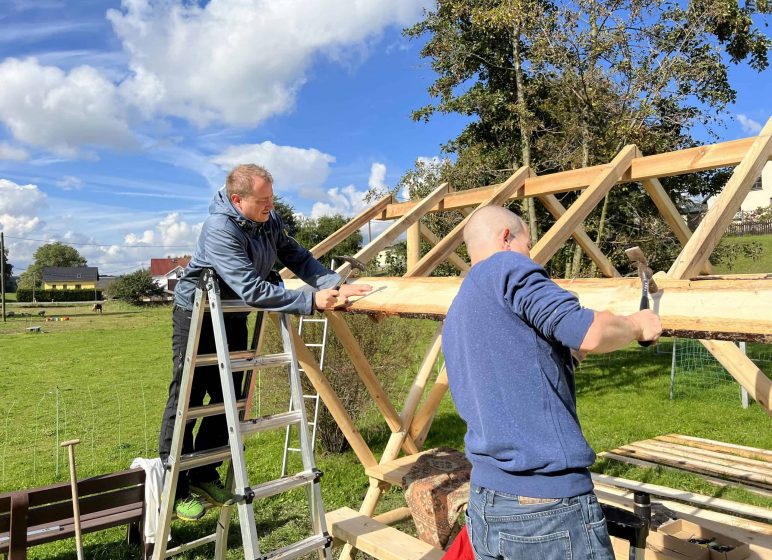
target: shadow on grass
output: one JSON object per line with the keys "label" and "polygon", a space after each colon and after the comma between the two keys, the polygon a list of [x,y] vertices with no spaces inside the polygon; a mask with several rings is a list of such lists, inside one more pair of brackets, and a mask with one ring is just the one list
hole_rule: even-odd
{"label": "shadow on grass", "polygon": [[671,357],[665,354],[656,354],[653,348],[646,349],[638,348],[619,351],[609,354],[589,356],[578,368],[576,374],[576,381],[577,395],[599,395],[615,392],[626,389],[633,391],[645,383],[660,379],[669,374]]}

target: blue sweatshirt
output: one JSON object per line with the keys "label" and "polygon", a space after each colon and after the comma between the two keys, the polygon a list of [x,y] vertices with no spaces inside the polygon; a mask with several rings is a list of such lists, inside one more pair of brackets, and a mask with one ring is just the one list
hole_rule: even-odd
{"label": "blue sweatshirt", "polygon": [[448,312],[444,327],[442,344],[452,396],[458,412],[467,425],[465,440],[466,454],[472,465],[471,483],[493,490],[520,496],[547,498],[569,497],[591,492],[592,483],[588,468],[596,457],[584,437],[577,417],[573,365],[570,349],[578,349],[594,317],[593,311],[581,307],[576,297],[550,280],[543,268],[527,257],[514,252],[499,252],[473,266],[464,280]]}
{"label": "blue sweatshirt", "polygon": [[209,207],[209,215],[203,224],[195,250],[183,276],[175,287],[175,303],[183,309],[192,310],[198,280],[204,268],[214,268],[219,278],[222,300],[237,299],[255,307],[297,314],[310,314],[313,310],[313,291],[288,290],[270,283],[265,280],[277,259],[299,277],[314,288],[321,289],[333,287],[340,280],[340,276],[322,265],[303,247],[285,232],[283,222],[276,212],[272,211],[267,222],[255,222],[244,217],[232,204],[223,187],[215,195]]}

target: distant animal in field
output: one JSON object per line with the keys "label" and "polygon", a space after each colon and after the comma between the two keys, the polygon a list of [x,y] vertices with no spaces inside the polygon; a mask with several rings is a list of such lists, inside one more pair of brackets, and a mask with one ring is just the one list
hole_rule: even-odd
{"label": "distant animal in field", "polygon": [[11,317],[15,317],[15,315],[16,315],[14,311],[9,311],[6,313],[6,317],[10,318]]}
{"label": "distant animal in field", "polygon": [[40,317],[44,317],[46,313],[46,311],[45,310],[41,310],[36,314]]}
{"label": "distant animal in field", "polygon": [[102,304],[96,303],[92,305],[91,311],[100,314],[102,314],[103,310]]}

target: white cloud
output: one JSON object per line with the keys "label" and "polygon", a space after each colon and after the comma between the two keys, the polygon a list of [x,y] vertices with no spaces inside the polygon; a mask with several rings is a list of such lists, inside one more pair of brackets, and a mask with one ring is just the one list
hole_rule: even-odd
{"label": "white cloud", "polygon": [[371,169],[370,176],[368,181],[368,185],[370,189],[382,189],[386,187],[385,182],[386,171],[387,169],[384,163],[375,162],[371,165]]}
{"label": "white cloud", "polygon": [[280,2],[265,0],[217,0],[202,5],[181,0],[124,0],[121,10],[109,9],[107,16],[130,58],[131,77],[121,85],[125,96],[148,114],[157,113],[179,116],[203,126],[216,120],[240,126],[256,125],[270,116],[288,111],[293,107],[297,92],[306,79],[306,73],[315,55],[322,54],[334,60],[350,59],[389,25],[406,26],[419,16],[421,3],[416,0],[316,0],[287,0]]}
{"label": "white cloud", "polygon": [[31,145],[44,147],[62,156],[71,157],[78,155],[79,147],[85,145],[102,145],[124,148],[134,145],[135,141],[130,131],[123,106],[118,98],[116,87],[93,68],[86,66],[77,67],[67,73],[56,67],[42,66],[33,58],[23,60],[8,58],[0,64],[0,119],[18,141]]}
{"label": "white cloud", "polygon": [[286,146],[280,146],[267,141],[259,144],[250,144],[231,146],[219,155],[211,157],[211,161],[221,166],[224,170],[229,171],[237,165],[245,163],[254,163],[263,166],[270,171],[278,188],[283,189],[312,191],[321,186],[327,178],[330,171],[329,167],[336,159],[332,156],[312,148],[308,149]]}
{"label": "white cloud", "polygon": [[65,176],[61,179],[56,181],[55,185],[63,190],[67,191],[74,190],[80,190],[83,186],[83,181],[77,177],[71,176]]}
{"label": "white cloud", "polygon": [[25,161],[29,159],[29,153],[25,150],[21,148],[13,146],[9,144],[5,143],[0,143],[0,160]]}
{"label": "white cloud", "polygon": [[19,185],[9,180],[4,179],[0,179],[0,215],[33,216],[41,206],[45,204],[46,199],[46,195],[40,191],[36,185]]}
{"label": "white cloud", "polygon": [[14,238],[28,236],[32,233],[38,232],[45,224],[38,215],[39,211],[46,206],[46,195],[40,191],[36,185],[20,185],[5,179],[0,179],[0,228],[5,234],[6,238],[5,242],[9,249],[9,262],[15,265],[15,270],[19,271],[19,258],[29,258],[37,246],[33,243]]}
{"label": "white cloud", "polygon": [[762,125],[758,122],[739,112],[736,117],[738,122],[739,122],[743,131],[749,134],[758,134],[762,129]]}
{"label": "white cloud", "polygon": [[338,189],[340,188],[332,188],[327,191],[326,200],[314,203],[311,212],[311,217],[316,218],[327,215],[332,215],[339,214],[348,217],[361,213],[368,205],[364,200],[366,193],[365,191],[358,191],[355,186],[351,185]]}

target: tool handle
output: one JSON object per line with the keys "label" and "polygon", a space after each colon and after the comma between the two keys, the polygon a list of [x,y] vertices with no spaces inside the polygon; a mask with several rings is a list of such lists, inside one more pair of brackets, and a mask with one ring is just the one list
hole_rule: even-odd
{"label": "tool handle", "polygon": [[[648,289],[647,291],[646,289],[642,295],[639,310],[649,309]],[[647,347],[652,345],[654,341],[638,341],[638,344],[643,347]]]}

